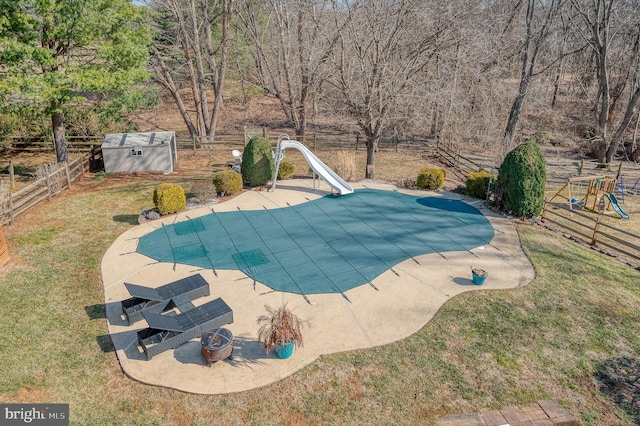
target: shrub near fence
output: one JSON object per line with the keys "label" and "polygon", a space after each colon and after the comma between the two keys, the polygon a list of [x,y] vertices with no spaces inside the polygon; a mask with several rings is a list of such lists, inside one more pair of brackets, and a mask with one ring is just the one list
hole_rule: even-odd
{"label": "shrub near fence", "polygon": [[76,160],[65,164],[60,165],[52,170],[47,171],[45,176],[37,180],[28,186],[14,193],[0,194],[0,224],[13,223],[15,218],[40,202],[44,200],[48,200],[65,189],[70,188],[72,182],[77,179],[89,170],[89,162],[90,154],[89,152]]}

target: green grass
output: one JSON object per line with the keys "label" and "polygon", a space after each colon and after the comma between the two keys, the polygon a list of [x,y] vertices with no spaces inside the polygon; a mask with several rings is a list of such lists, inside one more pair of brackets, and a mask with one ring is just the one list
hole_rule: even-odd
{"label": "green grass", "polygon": [[101,257],[113,240],[133,224],[142,207],[149,207],[156,182],[114,183],[108,179],[85,183],[87,190],[70,192],[19,218],[18,224],[5,228],[13,260],[0,279],[2,300],[0,352],[0,402],[70,402],[71,424],[168,424],[257,424],[431,424],[439,417],[549,398],[557,399],[586,425],[632,425],[639,419],[633,408],[602,392],[597,377],[604,367],[640,352],[640,337],[636,330],[640,320],[640,272],[537,228],[522,226],[519,231],[523,247],[535,266],[538,278],[530,284],[515,290],[465,293],[450,300],[421,331],[400,342],[376,348],[326,356],[287,379],[257,390],[228,395],[200,396],[144,385],[124,377],[106,335],[100,267]]}

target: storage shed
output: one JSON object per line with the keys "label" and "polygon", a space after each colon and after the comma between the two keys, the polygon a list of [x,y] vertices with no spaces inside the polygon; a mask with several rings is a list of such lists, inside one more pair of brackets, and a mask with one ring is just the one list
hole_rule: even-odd
{"label": "storage shed", "polygon": [[102,144],[102,150],[105,172],[123,172],[152,171],[161,172],[169,174],[173,172],[177,159],[175,132],[171,131],[163,132],[133,133],[106,134]]}

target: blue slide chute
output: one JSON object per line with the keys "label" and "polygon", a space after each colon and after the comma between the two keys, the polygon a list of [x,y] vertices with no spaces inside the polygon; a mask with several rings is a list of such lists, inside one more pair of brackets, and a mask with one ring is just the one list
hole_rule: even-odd
{"label": "blue slide chute", "polygon": [[611,204],[612,207],[617,214],[621,216],[621,218],[627,220],[629,219],[629,215],[624,212],[619,205],[617,199],[613,194],[609,193],[605,194],[605,195],[609,200]]}

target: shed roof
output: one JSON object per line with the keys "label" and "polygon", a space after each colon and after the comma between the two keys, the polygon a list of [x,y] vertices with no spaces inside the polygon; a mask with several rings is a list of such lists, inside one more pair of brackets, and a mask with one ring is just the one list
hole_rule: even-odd
{"label": "shed roof", "polygon": [[163,132],[128,133],[122,133],[106,134],[101,147],[114,148],[126,148],[168,144],[170,143],[171,139],[175,137],[175,132],[171,131],[167,131]]}

